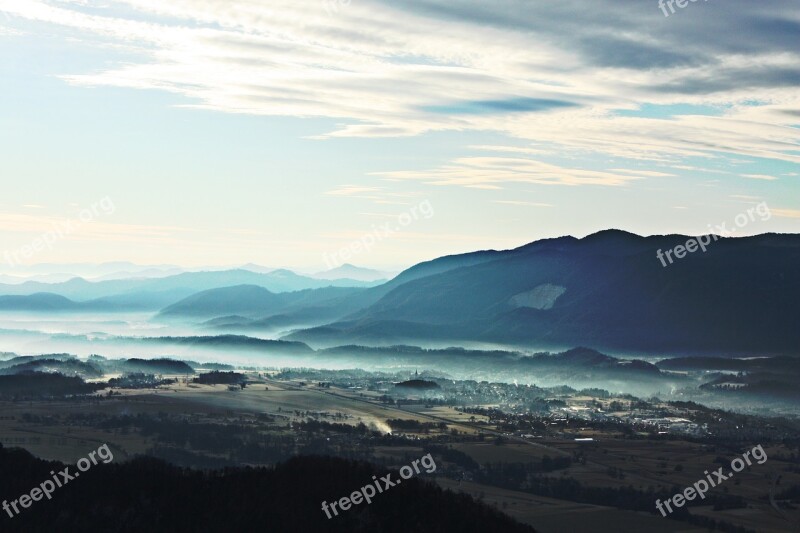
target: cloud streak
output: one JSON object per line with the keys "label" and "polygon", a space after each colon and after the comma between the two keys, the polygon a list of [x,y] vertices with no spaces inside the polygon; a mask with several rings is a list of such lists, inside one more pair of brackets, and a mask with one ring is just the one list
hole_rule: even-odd
{"label": "cloud streak", "polygon": [[433,185],[493,189],[501,189],[512,183],[547,185],[576,186],[585,185],[608,186],[622,186],[643,178],[633,170],[600,171],[585,169],[564,167],[529,158],[514,157],[477,156],[460,158],[446,165],[429,170],[415,171],[399,171],[379,172],[373,174],[388,180],[413,180]]}
{"label": "cloud streak", "polygon": [[[728,0],[725,5],[697,4],[691,16],[666,20],[654,4],[624,0],[601,0],[588,9],[582,0],[537,3],[514,0],[451,2],[447,0],[395,1],[358,0],[327,14],[321,1],[109,0],[104,8],[87,1],[0,0],[0,11],[33,24],[61,27],[101,46],[114,46],[133,55],[91,71],[62,73],[65,82],[86,87],[109,86],[168,91],[186,97],[186,106],[231,113],[335,119],[340,124],[334,131],[320,132],[317,137],[404,137],[439,131],[488,131],[531,142],[531,151],[587,153],[671,165],[684,165],[690,159],[746,156],[800,164],[800,131],[797,110],[800,106],[800,54],[795,43],[800,24],[794,16],[794,0],[776,0],[768,3]],[[461,158],[432,171],[383,173],[387,177],[491,189],[510,181],[545,184],[619,186],[637,178],[657,177],[644,171],[598,171],[558,168],[529,158]],[[722,111],[715,115],[687,114],[660,118],[647,117],[641,106],[711,106]]]}

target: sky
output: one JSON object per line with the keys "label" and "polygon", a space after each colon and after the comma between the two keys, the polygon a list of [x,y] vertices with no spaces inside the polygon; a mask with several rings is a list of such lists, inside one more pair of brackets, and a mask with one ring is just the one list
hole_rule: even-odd
{"label": "sky", "polygon": [[14,273],[28,264],[119,261],[187,266],[257,264],[315,271],[346,263],[393,270],[446,254],[515,247],[541,238],[568,235],[580,237],[609,227],[643,234],[704,234],[763,203],[770,212],[736,228],[739,235],[800,230],[800,13],[795,0],[714,0],[679,4],[654,0],[465,1],[451,0],[0,0],[0,271]]}

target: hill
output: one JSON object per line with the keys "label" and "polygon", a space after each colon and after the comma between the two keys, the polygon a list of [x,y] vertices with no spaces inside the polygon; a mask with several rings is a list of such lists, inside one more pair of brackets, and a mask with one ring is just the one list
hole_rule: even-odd
{"label": "hill", "polygon": [[0,310],[11,311],[75,311],[81,308],[80,304],[60,295],[49,293],[36,293],[29,295],[10,295],[0,296]]}
{"label": "hill", "polygon": [[[338,287],[331,287],[290,292],[276,293],[255,285],[240,285],[203,291],[188,297],[163,309],[159,314],[163,317],[189,317],[200,318],[235,316],[233,321],[240,325],[247,324],[247,318],[263,318],[280,313],[304,313],[311,316],[324,316],[331,320],[353,311],[352,307],[347,305],[348,297],[356,295],[365,289]],[[214,326],[229,324],[224,320],[208,324]]]}
{"label": "hill", "polygon": [[354,342],[380,344],[428,340],[481,341],[523,346],[562,347],[589,345],[603,350],[694,353],[795,353],[800,343],[800,328],[796,327],[800,298],[800,235],[769,234],[743,238],[721,238],[708,247],[707,253],[695,253],[664,268],[656,257],[657,250],[667,250],[687,241],[688,237],[678,235],[643,237],[620,231],[605,231],[580,239],[569,237],[543,240],[505,252],[481,252],[437,260],[411,268],[383,286],[365,290],[359,297],[385,292],[375,302],[337,322],[293,333],[286,338],[326,345]]}
{"label": "hill", "polygon": [[[320,507],[322,501],[332,501],[355,490],[385,473],[366,463],[323,457],[297,457],[271,468],[235,468],[206,472],[175,467],[156,459],[143,458],[98,465],[51,500],[42,502],[11,520],[5,518],[4,531],[21,532],[61,530],[91,532],[140,532],[145,531],[208,532],[254,531],[267,527],[273,531],[334,532],[415,531],[420,533],[450,531],[478,532],[501,531],[508,533],[534,532],[532,528],[520,524],[497,510],[466,495],[446,491],[424,479],[412,478],[382,493],[369,504],[355,505],[330,521]],[[1,499],[13,500],[51,477],[50,471],[63,470],[66,465],[36,459],[27,451],[0,447],[0,468],[4,472]]]}

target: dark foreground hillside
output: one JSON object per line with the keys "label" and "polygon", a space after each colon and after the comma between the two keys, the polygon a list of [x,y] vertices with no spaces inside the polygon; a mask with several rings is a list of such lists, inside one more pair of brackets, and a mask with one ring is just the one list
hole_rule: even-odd
{"label": "dark foreground hillside", "polygon": [[[82,532],[238,532],[263,531],[286,532],[477,532],[500,531],[511,533],[533,531],[468,496],[446,492],[430,482],[413,478],[377,496],[370,505],[361,504],[329,521],[321,509],[321,502],[339,499],[367,484],[379,471],[369,464],[324,457],[298,457],[272,468],[239,468],[208,472],[177,468],[155,459],[142,458],[121,464],[98,465],[54,492],[51,500],[37,501],[13,519],[4,511],[0,517],[0,531],[29,533],[57,531]],[[37,459],[24,450],[0,447],[0,499],[11,501],[29,492],[66,466]],[[69,472],[77,471],[73,464]]]}

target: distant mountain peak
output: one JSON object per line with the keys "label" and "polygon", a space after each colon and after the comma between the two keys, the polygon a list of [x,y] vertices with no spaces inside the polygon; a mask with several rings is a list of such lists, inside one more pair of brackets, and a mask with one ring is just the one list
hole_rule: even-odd
{"label": "distant mountain peak", "polygon": [[275,268],[263,266],[255,263],[247,263],[239,268],[252,272],[261,273],[270,273],[276,270]]}
{"label": "distant mountain peak", "polygon": [[373,269],[357,266],[350,263],[344,263],[344,264],[326,271],[316,273],[313,276],[319,279],[327,279],[331,280],[338,279],[351,279],[361,281],[371,281],[384,280],[393,277],[392,274]]}
{"label": "distant mountain peak", "polygon": [[590,240],[613,239],[618,239],[622,238],[627,239],[639,239],[644,238],[637,234],[624,230],[612,228],[601,230],[586,236],[580,240]]}

